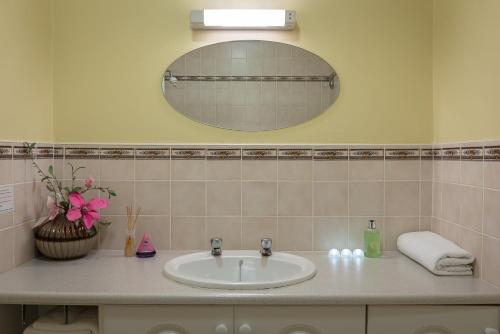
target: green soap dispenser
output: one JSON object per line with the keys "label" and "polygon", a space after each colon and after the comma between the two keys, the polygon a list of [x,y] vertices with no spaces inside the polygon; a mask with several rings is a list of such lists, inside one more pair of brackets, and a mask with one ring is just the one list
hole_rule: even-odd
{"label": "green soap dispenser", "polygon": [[375,220],[370,220],[368,227],[364,232],[364,236],[365,256],[371,258],[376,258],[381,256],[381,246],[380,231],[376,227]]}

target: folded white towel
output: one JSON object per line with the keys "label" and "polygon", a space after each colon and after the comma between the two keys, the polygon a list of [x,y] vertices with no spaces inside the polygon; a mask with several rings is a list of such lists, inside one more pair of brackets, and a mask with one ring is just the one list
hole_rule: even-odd
{"label": "folded white towel", "polygon": [[432,232],[425,231],[423,232],[415,232],[405,233],[399,236],[397,242],[397,247],[402,253],[419,263],[433,273],[437,275],[472,275],[474,256],[470,253],[461,248],[454,243]]}

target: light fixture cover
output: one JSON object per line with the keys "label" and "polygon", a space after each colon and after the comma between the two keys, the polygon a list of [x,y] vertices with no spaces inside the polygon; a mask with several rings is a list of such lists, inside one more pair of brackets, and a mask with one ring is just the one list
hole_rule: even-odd
{"label": "light fixture cover", "polygon": [[280,30],[290,30],[294,29],[296,21],[296,14],[294,10],[276,9],[206,9],[202,10],[192,10],[190,18],[191,28],[196,30],[201,29],[257,29]]}

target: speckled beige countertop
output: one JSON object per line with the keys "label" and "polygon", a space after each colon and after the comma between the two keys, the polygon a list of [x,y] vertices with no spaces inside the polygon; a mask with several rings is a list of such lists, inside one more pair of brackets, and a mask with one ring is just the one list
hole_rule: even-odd
{"label": "speckled beige countertop", "polygon": [[56,262],[37,258],[9,272],[0,274],[0,304],[86,304],[90,305],[113,304],[373,304],[500,304],[500,290],[483,281],[470,277],[437,277],[407,258],[395,252],[386,253],[380,259],[330,259],[325,252],[295,252],[315,262],[318,274],[312,279],[297,285],[275,289],[238,291],[216,290],[189,287],[172,281],[162,275],[163,264],[168,260],[183,253],[179,252],[161,252],[153,259],[124,258],[121,252],[99,251],[79,260]]}

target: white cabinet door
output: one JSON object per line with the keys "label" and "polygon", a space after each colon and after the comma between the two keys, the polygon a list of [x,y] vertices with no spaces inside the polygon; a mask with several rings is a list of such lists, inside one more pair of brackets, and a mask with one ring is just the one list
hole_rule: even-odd
{"label": "white cabinet door", "polygon": [[498,329],[499,323],[499,307],[493,306],[370,306],[368,309],[368,334],[386,334],[390,333],[405,334],[485,334],[494,333],[494,331],[488,332],[486,328]]}
{"label": "white cabinet door", "polygon": [[100,306],[100,334],[233,334],[233,306],[182,306]]}
{"label": "white cabinet door", "polygon": [[365,334],[365,306],[250,306],[235,306],[235,334]]}

